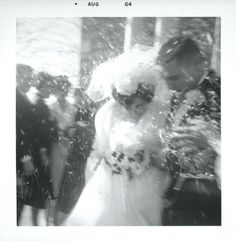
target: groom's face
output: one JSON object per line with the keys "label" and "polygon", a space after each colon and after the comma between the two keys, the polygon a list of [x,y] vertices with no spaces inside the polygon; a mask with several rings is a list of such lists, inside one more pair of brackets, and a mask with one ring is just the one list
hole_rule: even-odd
{"label": "groom's face", "polygon": [[176,91],[181,92],[186,90],[189,89],[189,88],[194,81],[194,72],[193,74],[194,69],[191,63],[190,63],[187,65],[180,64],[178,60],[176,59],[174,59],[169,62],[164,64],[163,68],[164,72],[164,77],[169,88]]}

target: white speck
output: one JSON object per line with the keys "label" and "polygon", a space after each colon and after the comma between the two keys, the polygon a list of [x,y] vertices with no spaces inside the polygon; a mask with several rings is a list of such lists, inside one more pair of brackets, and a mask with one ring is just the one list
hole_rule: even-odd
{"label": "white speck", "polygon": [[172,44],[175,45],[180,41],[177,40]]}
{"label": "white speck", "polygon": [[171,48],[172,49],[168,49],[166,52],[167,54],[171,52],[173,49]]}

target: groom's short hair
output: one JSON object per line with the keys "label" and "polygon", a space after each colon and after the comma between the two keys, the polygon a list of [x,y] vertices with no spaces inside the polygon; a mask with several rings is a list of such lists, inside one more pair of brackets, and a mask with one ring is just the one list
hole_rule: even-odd
{"label": "groom's short hair", "polygon": [[181,36],[177,36],[173,37],[161,46],[157,59],[157,63],[163,64],[167,63],[174,59],[178,59],[179,63],[188,63],[189,60],[190,62],[192,58],[197,57],[203,57],[203,54],[202,54],[198,45],[190,36],[186,35],[179,35]]}

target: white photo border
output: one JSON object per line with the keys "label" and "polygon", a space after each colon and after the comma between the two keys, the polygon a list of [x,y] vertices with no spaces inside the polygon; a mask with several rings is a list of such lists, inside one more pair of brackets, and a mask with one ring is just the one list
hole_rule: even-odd
{"label": "white photo border", "polygon": [[[211,241],[236,240],[236,234],[235,230],[236,224],[236,198],[235,177],[236,164],[234,151],[236,147],[236,109],[233,105],[235,93],[236,76],[234,72],[236,68],[235,58],[236,54],[236,1],[230,0],[193,0],[189,1],[179,0],[132,0],[132,7],[124,7],[124,0],[98,0],[99,7],[88,7],[88,0],[44,0],[40,1],[26,0],[0,0],[0,38],[1,94],[1,125],[2,129],[1,142],[1,162],[3,163],[0,177],[1,193],[0,206],[1,210],[0,225],[0,240],[32,241],[37,240],[52,240],[108,241],[132,241],[137,240],[154,241],[158,240],[163,241]],[[222,115],[222,226],[218,227],[16,227],[16,206],[15,153],[15,80],[16,48],[16,21],[17,17],[221,17],[221,81],[222,105],[221,109]]]}

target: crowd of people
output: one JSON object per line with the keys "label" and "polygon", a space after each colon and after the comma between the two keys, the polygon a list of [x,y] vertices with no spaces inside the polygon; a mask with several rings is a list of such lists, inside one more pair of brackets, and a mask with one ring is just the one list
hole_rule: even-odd
{"label": "crowd of people", "polygon": [[[67,102],[67,97],[72,86],[66,76],[53,76],[43,72],[37,72],[27,65],[17,64],[16,116],[17,180],[17,221],[19,225],[23,205],[32,205],[32,217],[33,225],[38,225],[37,214],[39,209],[47,209],[47,225],[129,225],[221,225],[220,134],[221,111],[220,106],[220,78],[210,69],[198,45],[188,36],[178,36],[170,39],[157,52],[154,48],[138,50],[123,54],[100,65],[94,71],[90,85],[86,92],[82,89],[74,89],[74,103]],[[32,86],[36,88],[34,101],[30,102],[27,93]],[[55,100],[49,104],[48,99],[51,94]],[[104,103],[97,108],[96,102]]]}
{"label": "crowd of people", "polygon": [[[17,82],[16,95],[16,144],[17,184],[17,223],[19,224],[23,207],[26,205],[32,206],[32,221],[33,225],[38,225],[38,214],[40,209],[46,209],[46,219],[48,225],[59,225],[63,218],[71,209],[81,193],[84,182],[84,169],[85,163],[92,145],[94,132],[93,127],[94,108],[81,88],[74,91],[74,103],[70,103],[66,98],[71,87],[71,85],[66,76],[53,76],[44,72],[37,72],[27,65],[22,64],[18,64],[16,68],[16,78]],[[71,192],[71,198],[66,194]],[[34,91],[30,90],[33,88],[37,89]],[[34,92],[33,96],[28,94]],[[55,97],[50,101],[51,96]]]}

